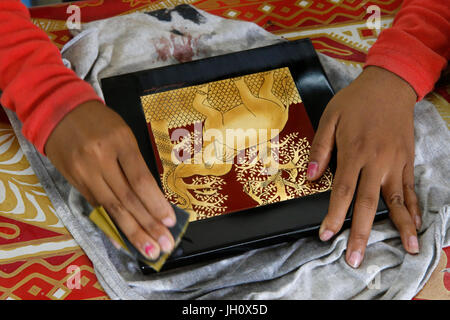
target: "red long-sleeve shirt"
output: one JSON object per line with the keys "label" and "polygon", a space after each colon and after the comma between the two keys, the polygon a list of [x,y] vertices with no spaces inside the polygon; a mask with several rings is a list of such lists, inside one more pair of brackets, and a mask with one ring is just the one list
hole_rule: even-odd
{"label": "red long-sleeve shirt", "polygon": [[47,34],[32,23],[27,9],[19,0],[0,0],[0,89],[3,93],[0,102],[4,107],[14,110],[23,124],[22,131],[25,137],[34,144],[39,151],[44,154],[44,146],[50,134],[62,118],[69,112],[82,103],[93,100],[101,100],[90,85],[81,79],[71,70],[65,67],[58,48],[52,44]]}
{"label": "red long-sleeve shirt", "polygon": [[370,49],[367,56],[365,66],[373,65],[382,67],[398,75],[410,84],[415,90],[419,101],[432,90],[447,62],[450,58],[450,0],[404,0],[402,6],[394,19],[393,26],[381,32],[376,42]]}
{"label": "red long-sleeve shirt", "polygon": [[[0,88],[3,92],[0,103],[16,112],[23,125],[23,135],[32,142],[40,152],[44,153],[45,144],[52,131],[65,115],[82,103],[92,100],[102,101],[88,83],[78,78],[75,73],[63,65],[59,51],[51,42],[44,32],[31,23],[27,8],[18,0],[0,0]],[[395,73],[407,81],[415,89],[419,100],[431,90],[450,57],[450,8],[448,0],[405,0],[401,9],[395,19],[392,27],[382,32],[376,42],[369,51],[365,66],[374,65],[382,67]]]}

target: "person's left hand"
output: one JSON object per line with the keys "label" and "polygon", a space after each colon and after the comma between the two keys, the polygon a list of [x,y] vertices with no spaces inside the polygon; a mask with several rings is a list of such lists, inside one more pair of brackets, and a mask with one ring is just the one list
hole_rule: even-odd
{"label": "person's left hand", "polygon": [[317,180],[327,168],[335,142],[337,150],[337,169],[335,173],[328,212],[322,223],[319,233],[321,239],[326,242],[341,229],[349,207],[356,190],[356,196],[349,239],[347,247],[346,262],[356,269],[362,262],[379,200],[380,188],[390,212],[390,218],[399,231],[403,245],[407,252],[414,254],[420,252],[416,231],[421,226],[421,215],[414,189],[414,107],[416,100],[416,94],[409,84],[396,75],[384,69],[376,67],[367,67],[358,78],[335,95],[327,106],[322,116],[312,145],[307,175],[310,180]]}
{"label": "person's left hand", "polygon": [[157,259],[161,252],[170,252],[174,246],[174,239],[168,228],[176,224],[175,212],[165,197],[147,166],[143,158],[133,132],[120,115],[102,103],[94,100],[83,103],[67,114],[57,125],[48,138],[45,148],[45,153],[55,167],[84,197],[94,207],[103,206],[110,217],[117,225],[133,245],[145,256],[152,260]]}

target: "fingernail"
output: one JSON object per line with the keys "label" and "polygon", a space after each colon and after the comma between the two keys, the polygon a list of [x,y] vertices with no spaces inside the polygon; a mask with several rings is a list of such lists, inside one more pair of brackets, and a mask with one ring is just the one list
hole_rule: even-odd
{"label": "fingernail", "polygon": [[329,230],[326,230],[322,232],[319,236],[322,241],[328,241],[334,234],[333,232]]}
{"label": "fingernail", "polygon": [[360,252],[358,251],[353,251],[350,256],[348,261],[351,267],[356,268],[358,268],[361,263],[362,259],[362,256]]}
{"label": "fingernail", "polygon": [[157,259],[155,250],[156,249],[154,245],[150,243],[146,245],[144,250],[147,256],[152,259]]}
{"label": "fingernail", "polygon": [[317,172],[318,166],[317,162],[309,162],[307,170],[307,178],[309,179],[313,178],[316,174]]}
{"label": "fingernail", "polygon": [[417,215],[415,217],[415,221],[416,229],[419,230],[421,226],[422,222],[421,217]]}
{"label": "fingernail", "polygon": [[172,248],[172,245],[168,237],[164,235],[163,235],[159,237],[158,241],[160,245],[162,250],[165,252],[170,252]]}
{"label": "fingernail", "polygon": [[408,240],[408,245],[410,252],[415,254],[419,252],[419,247],[418,240],[416,236],[410,236]]}
{"label": "fingernail", "polygon": [[171,217],[167,217],[163,219],[162,222],[165,226],[170,227],[174,226],[176,221]]}
{"label": "fingernail", "polygon": [[121,247],[119,243],[114,240],[110,238],[110,240],[113,245],[116,249],[121,249]]}

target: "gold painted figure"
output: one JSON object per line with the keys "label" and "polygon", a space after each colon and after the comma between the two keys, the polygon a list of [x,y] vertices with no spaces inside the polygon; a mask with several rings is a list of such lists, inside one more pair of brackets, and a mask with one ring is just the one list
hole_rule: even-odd
{"label": "gold painted figure", "polygon": [[[229,173],[234,167],[238,175],[259,163],[261,167],[259,172],[271,167],[280,158],[273,149],[278,149],[283,143],[287,143],[286,139],[280,143],[272,139],[284,129],[289,117],[289,107],[294,103],[300,103],[301,99],[288,69],[284,68],[210,83],[202,85],[178,89],[150,95],[141,98],[147,120],[150,124],[163,167],[162,182],[167,197],[192,214],[191,220],[199,219],[199,212],[206,215],[219,214],[225,210],[224,203],[228,196],[220,193],[221,186],[225,183],[221,177]],[[294,196],[287,193],[286,185],[281,175],[281,170],[296,171],[289,174],[295,176],[291,184],[295,185],[297,171],[306,164],[307,158],[298,156],[287,163],[276,164],[274,171],[263,177],[264,183],[250,185],[244,181],[243,192],[260,204],[288,199]],[[169,133],[171,128],[179,128],[203,122],[201,136],[197,133],[191,134],[180,141],[172,141]],[[199,153],[195,153],[193,161],[174,163],[173,153],[181,149],[185,152],[193,154],[195,143],[202,145]],[[255,189],[263,187],[273,191],[269,184],[275,185],[278,195],[268,197],[257,195]],[[249,154],[255,154],[256,149],[263,150],[264,159],[259,155],[250,159]],[[306,156],[310,145],[305,138],[302,144],[307,143]],[[191,183],[186,183],[185,178],[193,178]],[[235,163],[238,156],[244,163]],[[235,138],[241,139],[240,143],[235,143]],[[253,170],[251,175],[257,175]]]}

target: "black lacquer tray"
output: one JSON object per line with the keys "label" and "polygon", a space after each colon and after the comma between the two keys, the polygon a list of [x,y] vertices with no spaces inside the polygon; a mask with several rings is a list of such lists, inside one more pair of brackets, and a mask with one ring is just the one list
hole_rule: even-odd
{"label": "black lacquer tray", "polygon": [[[282,68],[288,67],[302,100],[303,105],[314,131],[317,127],[322,113],[328,102],[334,94],[312,45],[308,38],[225,55],[107,78],[101,81],[106,104],[121,115],[131,128],[137,140],[143,156],[151,172],[161,186],[160,176],[158,172],[157,155],[154,149],[141,102],[141,97],[149,94],[178,89],[230,78]],[[327,213],[330,193],[327,191],[229,213],[191,222],[183,239],[164,266],[162,271],[203,261],[217,258],[272,244],[288,241],[311,235],[317,235],[321,222]],[[381,196],[375,220],[386,218],[388,210]],[[353,204],[349,210],[343,228],[350,226]],[[336,158],[334,153],[330,165],[331,173],[335,172]],[[151,268],[142,265],[142,272],[147,273],[154,272]]]}

